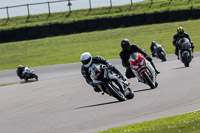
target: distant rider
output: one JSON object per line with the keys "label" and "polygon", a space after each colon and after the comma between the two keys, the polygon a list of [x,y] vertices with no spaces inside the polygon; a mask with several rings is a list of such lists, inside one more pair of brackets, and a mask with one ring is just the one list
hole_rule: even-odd
{"label": "distant rider", "polygon": [[[193,42],[188,33],[184,32],[184,31],[183,27],[179,27],[177,28],[177,32],[173,37],[173,44],[175,47],[175,55],[179,56],[178,55],[178,43],[179,39],[183,38],[184,37],[188,39],[191,44],[192,52],[193,54],[193,51],[194,47]],[[192,56],[193,58],[193,55]],[[179,57],[178,58],[179,60]]]}
{"label": "distant rider", "polygon": [[25,66],[19,65],[17,68],[16,72],[20,79],[23,79],[24,77],[24,73],[23,72],[25,68]]}
{"label": "distant rider", "polygon": [[152,57],[156,57],[156,50],[155,52],[156,47],[160,45],[161,46],[163,45],[158,44],[154,41],[152,41],[150,48],[152,55]]}
{"label": "distant rider", "polygon": [[83,76],[86,80],[87,83],[91,85],[94,89],[94,91],[99,92],[101,91],[98,87],[94,85],[89,73],[89,71],[88,71],[90,66],[94,63],[99,63],[103,64],[107,66],[109,70],[111,70],[120,76],[121,79],[125,81],[126,79],[118,70],[103,58],[104,57],[99,56],[95,56],[91,57],[93,56],[88,52],[83,52],[80,58],[80,59],[82,63],[81,72]]}
{"label": "distant rider", "polygon": [[135,44],[133,44],[131,45],[129,40],[128,39],[124,39],[121,41],[121,45],[122,51],[120,53],[120,57],[122,61],[122,65],[126,68],[126,72],[125,73],[126,77],[130,79],[130,78],[135,77],[135,76],[132,71],[130,67],[130,64],[128,60],[129,60],[131,54],[137,52],[141,53],[151,64],[155,70],[155,71],[158,75],[160,73],[156,68],[153,62],[152,63],[152,58],[142,49]]}

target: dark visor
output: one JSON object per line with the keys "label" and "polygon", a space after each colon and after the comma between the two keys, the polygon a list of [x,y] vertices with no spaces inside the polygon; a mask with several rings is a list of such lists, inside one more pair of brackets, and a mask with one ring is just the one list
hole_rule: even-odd
{"label": "dark visor", "polygon": [[91,60],[91,58],[90,56],[87,60],[81,61],[83,65],[87,65]]}

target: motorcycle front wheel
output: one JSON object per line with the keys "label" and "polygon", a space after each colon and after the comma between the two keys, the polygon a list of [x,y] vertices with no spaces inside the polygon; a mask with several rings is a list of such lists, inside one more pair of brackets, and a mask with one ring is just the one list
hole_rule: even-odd
{"label": "motorcycle front wheel", "polygon": [[33,79],[34,77],[37,82],[38,80],[38,76],[35,74],[33,74]]}
{"label": "motorcycle front wheel", "polygon": [[159,52],[159,56],[162,61],[167,61],[166,56],[165,58],[165,53],[161,52],[160,54]]}
{"label": "motorcycle front wheel", "polygon": [[184,63],[185,67],[189,67],[189,58],[187,53],[184,53]]}
{"label": "motorcycle front wheel", "polygon": [[126,99],[122,92],[121,93],[120,88],[116,88],[119,87],[115,84],[114,86],[113,82],[112,82],[108,84],[106,88],[107,88],[107,90],[109,93],[111,95],[117,99],[117,100],[121,101],[125,101]]}
{"label": "motorcycle front wheel", "polygon": [[152,80],[149,76],[145,70],[144,72],[140,73],[142,74],[144,78],[147,83],[151,88],[152,89],[156,88],[156,84],[155,86]]}

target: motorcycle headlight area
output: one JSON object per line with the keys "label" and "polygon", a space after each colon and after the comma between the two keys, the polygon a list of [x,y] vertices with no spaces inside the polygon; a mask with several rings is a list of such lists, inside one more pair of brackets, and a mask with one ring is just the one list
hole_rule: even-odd
{"label": "motorcycle headlight area", "polygon": [[143,66],[145,62],[143,58],[140,63],[141,66]]}
{"label": "motorcycle headlight area", "polygon": [[138,66],[134,66],[133,64],[132,68],[134,69],[138,69],[140,67]]}

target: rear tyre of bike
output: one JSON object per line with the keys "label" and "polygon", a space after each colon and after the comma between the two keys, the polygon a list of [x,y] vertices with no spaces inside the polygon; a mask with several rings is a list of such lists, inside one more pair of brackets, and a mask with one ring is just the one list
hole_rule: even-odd
{"label": "rear tyre of bike", "polygon": [[142,74],[145,80],[151,88],[151,89],[155,89],[156,87],[156,85],[154,85],[152,80],[149,76],[145,70]]}
{"label": "rear tyre of bike", "polygon": [[118,88],[111,83],[109,85],[108,83],[107,90],[109,93],[110,94],[118,100],[121,101],[125,101],[126,99],[122,92],[121,93],[120,88]]}
{"label": "rear tyre of bike", "polygon": [[185,67],[189,67],[189,58],[187,54],[188,53],[184,53],[184,57],[185,61],[184,62]]}

